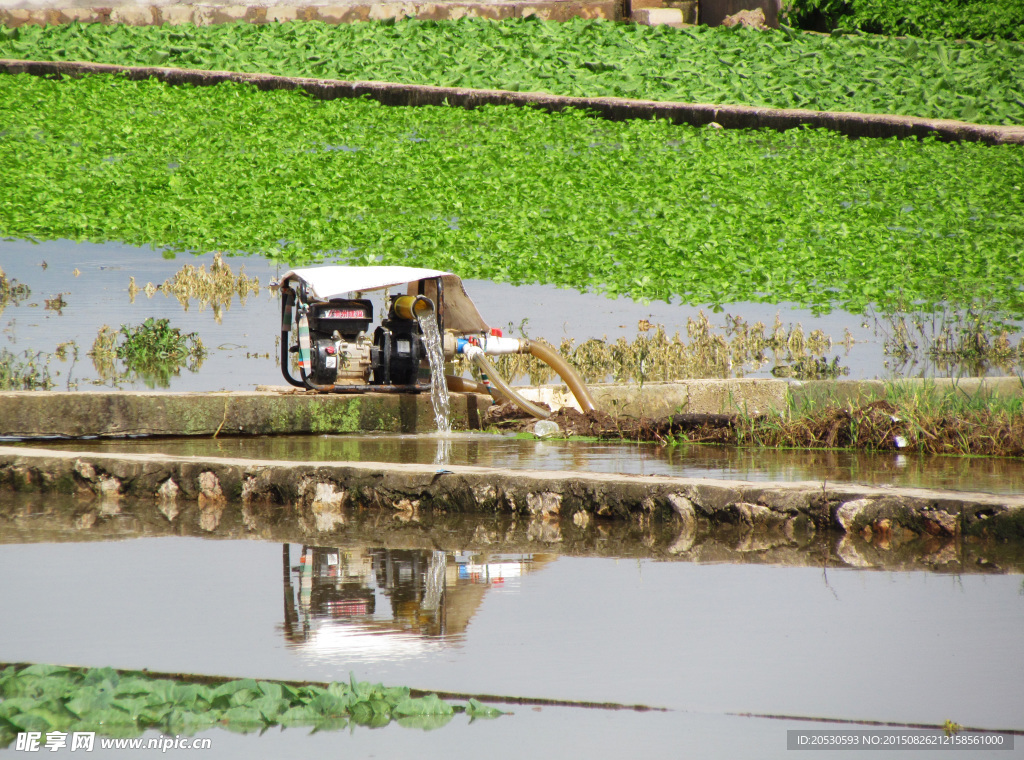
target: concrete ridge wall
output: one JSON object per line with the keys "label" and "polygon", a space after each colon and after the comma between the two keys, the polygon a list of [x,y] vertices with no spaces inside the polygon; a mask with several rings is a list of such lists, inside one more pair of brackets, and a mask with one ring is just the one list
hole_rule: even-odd
{"label": "concrete ridge wall", "polygon": [[[437,430],[429,394],[324,394],[293,392],[168,393],[162,392],[75,392],[17,391],[0,393],[0,436],[31,438],[110,436],[209,436],[363,432],[372,431],[409,433]],[[489,397],[475,394],[451,393],[451,421],[454,429],[481,429],[481,414],[492,404]]]}
{"label": "concrete ridge wall", "polygon": [[0,447],[0,490],[67,493],[82,502],[93,521],[127,513],[138,502],[154,503],[171,523],[186,511],[203,531],[215,531],[223,519],[235,520],[255,532],[279,524],[297,525],[306,533],[325,536],[344,529],[349,510],[376,510],[416,520],[421,512],[507,514],[527,523],[531,541],[560,543],[565,532],[598,531],[603,520],[618,520],[642,526],[670,523],[679,528],[675,547],[681,552],[694,543],[701,523],[729,524],[788,537],[826,529],[902,543],[923,537],[1024,539],[1024,497],[933,490],[808,483],[778,483],[593,473],[513,470],[478,467],[383,463],[288,462],[226,458],[175,457],[156,454],[92,454],[20,447]]}
{"label": "concrete ridge wall", "polygon": [[780,131],[803,126],[829,129],[851,137],[898,138],[935,136],[945,141],[974,141],[992,144],[1024,144],[1024,126],[979,125],[960,121],[892,115],[668,102],[614,98],[588,98],[552,95],[543,93],[397,84],[382,82],[352,82],[335,80],[158,67],[137,67],[77,62],[55,62],[0,59],[0,72],[12,74],[25,73],[38,76],[82,76],[92,74],[121,73],[134,80],[153,78],[175,85],[208,86],[230,81],[250,83],[262,90],[301,89],[320,99],[370,97],[385,105],[398,106],[444,105],[471,108],[487,105],[531,106],[554,112],[572,108],[590,111],[603,118],[619,121],[629,119],[667,119],[673,123],[700,126],[715,124],[724,128],[745,129],[771,128]]}
{"label": "concrete ridge wall", "polygon": [[462,2],[420,0],[348,1],[336,2],[323,1],[298,4],[239,4],[155,2],[151,3],[113,3],[103,6],[96,3],[75,3],[54,7],[43,7],[25,2],[15,3],[15,7],[0,7],[0,24],[12,27],[27,25],[51,25],[73,23],[121,23],[135,26],[191,23],[201,26],[239,22],[262,23],[297,21],[317,21],[334,24],[413,17],[423,20],[454,20],[469,17],[497,20],[533,16],[550,21],[565,21],[575,17],[590,19],[622,19],[622,4],[620,0],[520,0],[489,2],[485,0],[469,0]]}
{"label": "concrete ridge wall", "polygon": [[[0,391],[0,436],[29,439],[54,437],[209,436],[361,432],[365,431],[428,432],[437,428],[428,394],[330,394],[302,393],[284,386],[277,390],[225,392],[27,391]],[[821,405],[862,404],[888,396],[892,387],[925,392],[965,394],[973,398],[989,397],[1012,398],[1024,395],[1024,385],[1017,377],[922,380],[910,379],[894,384],[886,381],[821,380],[796,383],[770,378],[696,379],[638,385],[594,384],[589,387],[598,409],[614,416],[664,417],[678,413],[735,414],[762,414],[770,411]],[[486,395],[453,393],[451,397],[452,424],[456,429],[480,429],[492,399]],[[576,403],[564,385],[520,389],[524,396],[555,408]]]}

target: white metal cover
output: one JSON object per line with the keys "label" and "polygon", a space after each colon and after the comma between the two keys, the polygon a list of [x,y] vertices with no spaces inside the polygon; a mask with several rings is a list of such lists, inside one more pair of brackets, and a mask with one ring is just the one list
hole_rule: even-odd
{"label": "white metal cover", "polygon": [[280,284],[284,285],[293,279],[300,279],[307,283],[312,295],[318,300],[326,301],[359,291],[364,293],[422,280],[441,277],[444,289],[444,328],[464,333],[489,332],[490,328],[483,319],[474,303],[467,294],[460,278],[453,274],[437,270],[399,266],[343,266],[337,265],[290,270],[281,279]]}

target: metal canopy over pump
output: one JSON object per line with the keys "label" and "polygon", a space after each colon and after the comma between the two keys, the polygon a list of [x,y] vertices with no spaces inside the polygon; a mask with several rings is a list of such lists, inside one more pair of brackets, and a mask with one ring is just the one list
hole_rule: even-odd
{"label": "metal canopy over pump", "polygon": [[465,290],[461,278],[451,273],[432,269],[397,266],[325,266],[291,270],[282,277],[280,286],[285,287],[290,280],[297,279],[305,282],[311,295],[318,301],[329,301],[354,292],[371,292],[408,283],[417,289],[420,281],[441,279],[443,302],[439,308],[444,310],[444,327],[459,333],[489,333],[491,329],[481,316],[476,306]]}

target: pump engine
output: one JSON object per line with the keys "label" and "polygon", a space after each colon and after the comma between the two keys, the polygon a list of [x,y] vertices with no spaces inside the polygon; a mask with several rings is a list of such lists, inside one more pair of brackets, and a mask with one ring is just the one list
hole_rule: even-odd
{"label": "pump engine", "polygon": [[[433,301],[421,293],[391,296],[386,299],[386,315],[371,335],[374,307],[373,301],[361,297],[333,296],[320,299],[303,278],[292,278],[283,289],[282,314],[282,372],[290,384],[311,389],[354,390],[424,390],[429,388],[429,368],[419,317],[432,313],[439,323],[442,317],[437,312]],[[290,354],[298,354],[301,380],[293,377],[290,371]],[[433,287],[440,293],[440,282]]]}
{"label": "pump engine", "polygon": [[366,336],[373,316],[373,303],[368,299],[350,299],[311,304],[308,310],[308,322],[310,349],[310,370],[307,376],[317,385],[340,384],[364,384],[369,382],[374,365],[374,349]]}

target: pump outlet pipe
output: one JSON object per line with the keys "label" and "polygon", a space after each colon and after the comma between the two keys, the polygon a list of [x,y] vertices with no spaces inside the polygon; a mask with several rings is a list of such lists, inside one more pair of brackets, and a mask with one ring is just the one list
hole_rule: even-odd
{"label": "pump outlet pipe", "polygon": [[465,339],[458,339],[457,350],[475,363],[494,385],[499,394],[507,398],[529,414],[540,419],[548,418],[551,413],[539,407],[521,396],[498,374],[491,362],[487,359],[487,355],[495,355],[519,353],[528,353],[549,365],[563,380],[584,412],[595,410],[594,402],[582,380],[573,368],[560,356],[545,345],[528,340],[521,340],[492,335],[486,336],[483,347]]}

